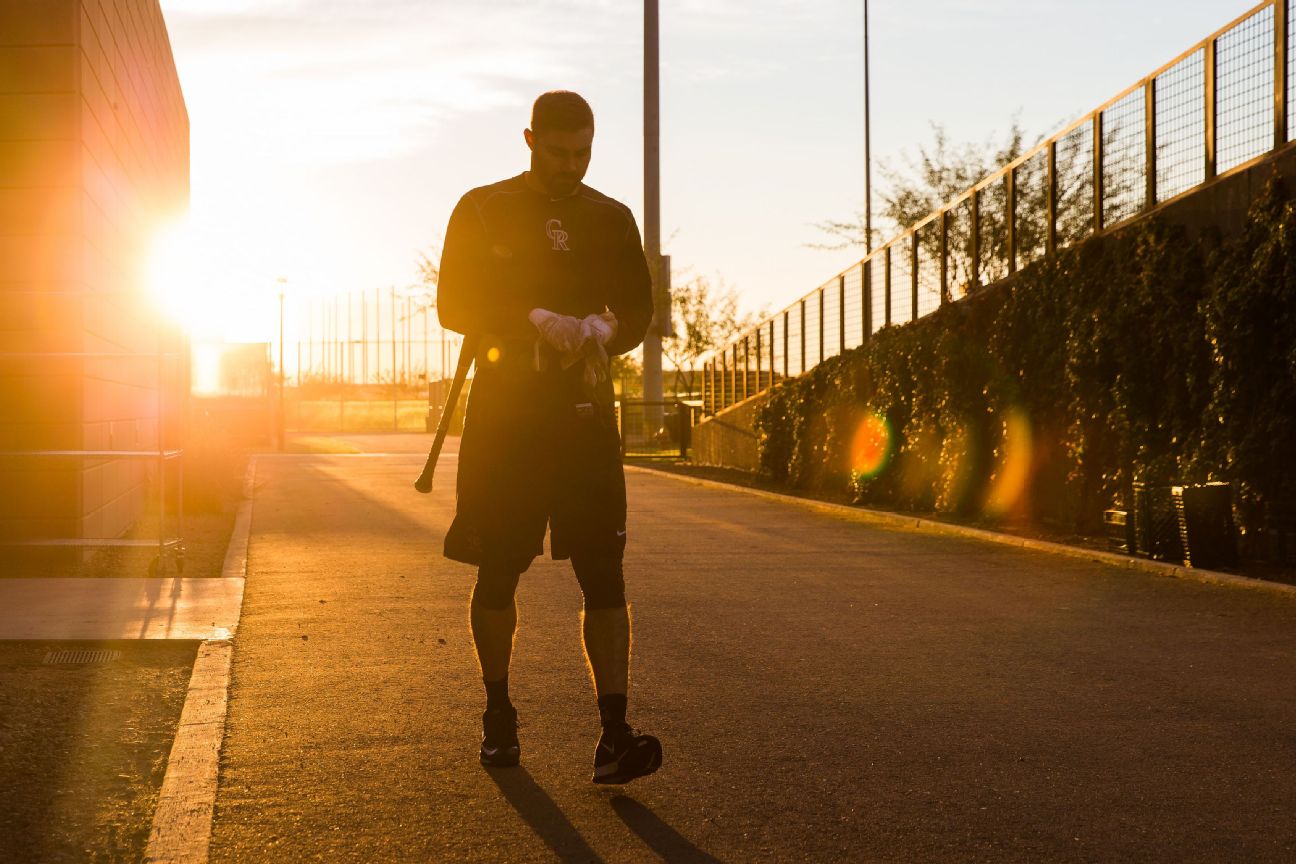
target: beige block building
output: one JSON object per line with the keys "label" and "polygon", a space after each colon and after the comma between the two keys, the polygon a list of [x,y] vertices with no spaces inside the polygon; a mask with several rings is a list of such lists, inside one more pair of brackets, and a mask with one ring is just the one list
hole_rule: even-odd
{"label": "beige block building", "polygon": [[[0,452],[136,450],[178,446],[186,370],[178,338],[157,313],[145,281],[149,252],[159,228],[182,214],[188,202],[189,130],[187,113],[158,0],[0,0]],[[155,460],[81,455],[0,456],[0,539],[109,538],[121,535],[139,518],[158,472]],[[12,550],[0,546],[0,570]]]}

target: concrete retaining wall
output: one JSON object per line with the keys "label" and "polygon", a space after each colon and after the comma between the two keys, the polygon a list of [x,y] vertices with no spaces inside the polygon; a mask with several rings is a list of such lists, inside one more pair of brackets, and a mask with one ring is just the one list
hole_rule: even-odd
{"label": "concrete retaining wall", "polygon": [[754,426],[755,417],[766,399],[763,394],[741,402],[702,422],[693,429],[691,455],[695,464],[742,469],[755,472],[759,469],[759,453]]}

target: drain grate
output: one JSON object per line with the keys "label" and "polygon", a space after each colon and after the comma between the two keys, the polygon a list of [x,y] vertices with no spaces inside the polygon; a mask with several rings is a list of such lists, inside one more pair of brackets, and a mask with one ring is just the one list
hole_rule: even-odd
{"label": "drain grate", "polygon": [[122,655],[122,651],[102,649],[64,649],[62,650],[52,650],[47,653],[43,661],[44,665],[79,665],[104,664],[119,659]]}

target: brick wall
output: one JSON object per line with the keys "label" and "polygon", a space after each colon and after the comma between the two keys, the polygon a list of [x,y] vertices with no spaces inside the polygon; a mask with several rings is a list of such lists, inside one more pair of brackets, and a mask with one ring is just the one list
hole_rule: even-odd
{"label": "brick wall", "polygon": [[[39,355],[0,360],[0,449],[131,449],[156,447],[160,433],[157,353],[160,339],[171,338],[153,310],[143,278],[151,241],[159,226],[179,215],[188,200],[188,120],[158,0],[0,0],[0,338],[4,352]],[[113,537],[128,529],[141,512],[152,466],[134,459],[40,459],[5,463],[6,486],[24,491],[20,501],[0,502],[0,532],[24,537],[60,536]],[[171,359],[163,365],[163,381],[178,390],[180,363]],[[139,355],[61,357],[57,354]]]}

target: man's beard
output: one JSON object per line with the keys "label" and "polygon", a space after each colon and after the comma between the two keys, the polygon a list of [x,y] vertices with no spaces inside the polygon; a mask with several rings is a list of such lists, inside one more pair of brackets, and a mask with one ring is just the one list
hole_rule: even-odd
{"label": "man's beard", "polygon": [[558,195],[568,195],[574,192],[580,183],[580,176],[568,173],[553,174],[549,179],[548,186],[551,192]]}

